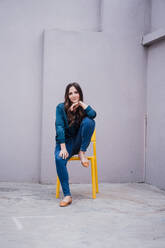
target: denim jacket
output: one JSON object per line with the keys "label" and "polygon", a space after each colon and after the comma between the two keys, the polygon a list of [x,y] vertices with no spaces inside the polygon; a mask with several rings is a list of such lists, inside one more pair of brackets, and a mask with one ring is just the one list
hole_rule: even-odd
{"label": "denim jacket", "polygon": [[[65,113],[64,103],[61,103],[57,105],[56,110],[56,118],[55,122],[56,134],[56,142],[59,143],[65,143],[65,142],[68,138],[72,137],[77,134],[76,133],[78,129],[77,128],[74,124],[70,127],[69,126],[69,125],[66,112]],[[96,117],[96,113],[94,109],[89,105],[88,106],[84,111],[85,112],[85,116],[89,117],[89,118],[93,119]]]}

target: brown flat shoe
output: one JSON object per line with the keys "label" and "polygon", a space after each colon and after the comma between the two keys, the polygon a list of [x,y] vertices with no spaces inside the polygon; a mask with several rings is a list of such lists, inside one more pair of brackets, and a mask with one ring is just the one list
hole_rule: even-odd
{"label": "brown flat shoe", "polygon": [[[82,153],[81,155],[79,151],[78,157],[79,156],[81,163],[84,167],[88,168],[89,166],[89,162],[85,156],[84,154],[82,157]],[[84,156],[86,159],[86,161],[84,161]]]}
{"label": "brown flat shoe", "polygon": [[89,166],[89,162],[82,162],[81,160],[81,164],[85,167],[88,168]]}
{"label": "brown flat shoe", "polygon": [[71,196],[68,196],[64,197],[64,198],[60,203],[60,207],[65,207],[72,203],[72,197]]}

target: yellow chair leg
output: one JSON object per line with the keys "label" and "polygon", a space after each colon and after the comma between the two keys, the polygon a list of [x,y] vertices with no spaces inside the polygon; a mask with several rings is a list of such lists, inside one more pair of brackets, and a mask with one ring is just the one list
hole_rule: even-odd
{"label": "yellow chair leg", "polygon": [[92,195],[94,200],[96,197],[96,184],[95,169],[95,163],[94,165],[95,162],[93,157],[91,160],[91,167],[92,181]]}
{"label": "yellow chair leg", "polygon": [[95,170],[96,184],[96,193],[99,193],[98,183],[98,179],[97,168],[97,160],[95,158]]}
{"label": "yellow chair leg", "polygon": [[60,186],[60,181],[58,177],[57,175],[57,177],[56,190],[56,198],[59,198]]}

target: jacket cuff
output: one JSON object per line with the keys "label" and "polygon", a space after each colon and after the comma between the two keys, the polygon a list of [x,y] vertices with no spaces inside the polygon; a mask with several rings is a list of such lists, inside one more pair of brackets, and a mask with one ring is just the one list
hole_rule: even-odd
{"label": "jacket cuff", "polygon": [[58,141],[61,145],[61,143],[65,143],[65,139],[61,139]]}
{"label": "jacket cuff", "polygon": [[84,110],[87,114],[91,109],[91,108],[89,104],[86,109]]}

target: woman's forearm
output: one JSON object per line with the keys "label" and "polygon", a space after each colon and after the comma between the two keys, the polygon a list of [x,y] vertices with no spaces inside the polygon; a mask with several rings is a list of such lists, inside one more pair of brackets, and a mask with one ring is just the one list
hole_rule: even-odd
{"label": "woman's forearm", "polygon": [[66,147],[65,143],[61,143],[61,145],[60,143],[61,149],[66,149]]}

